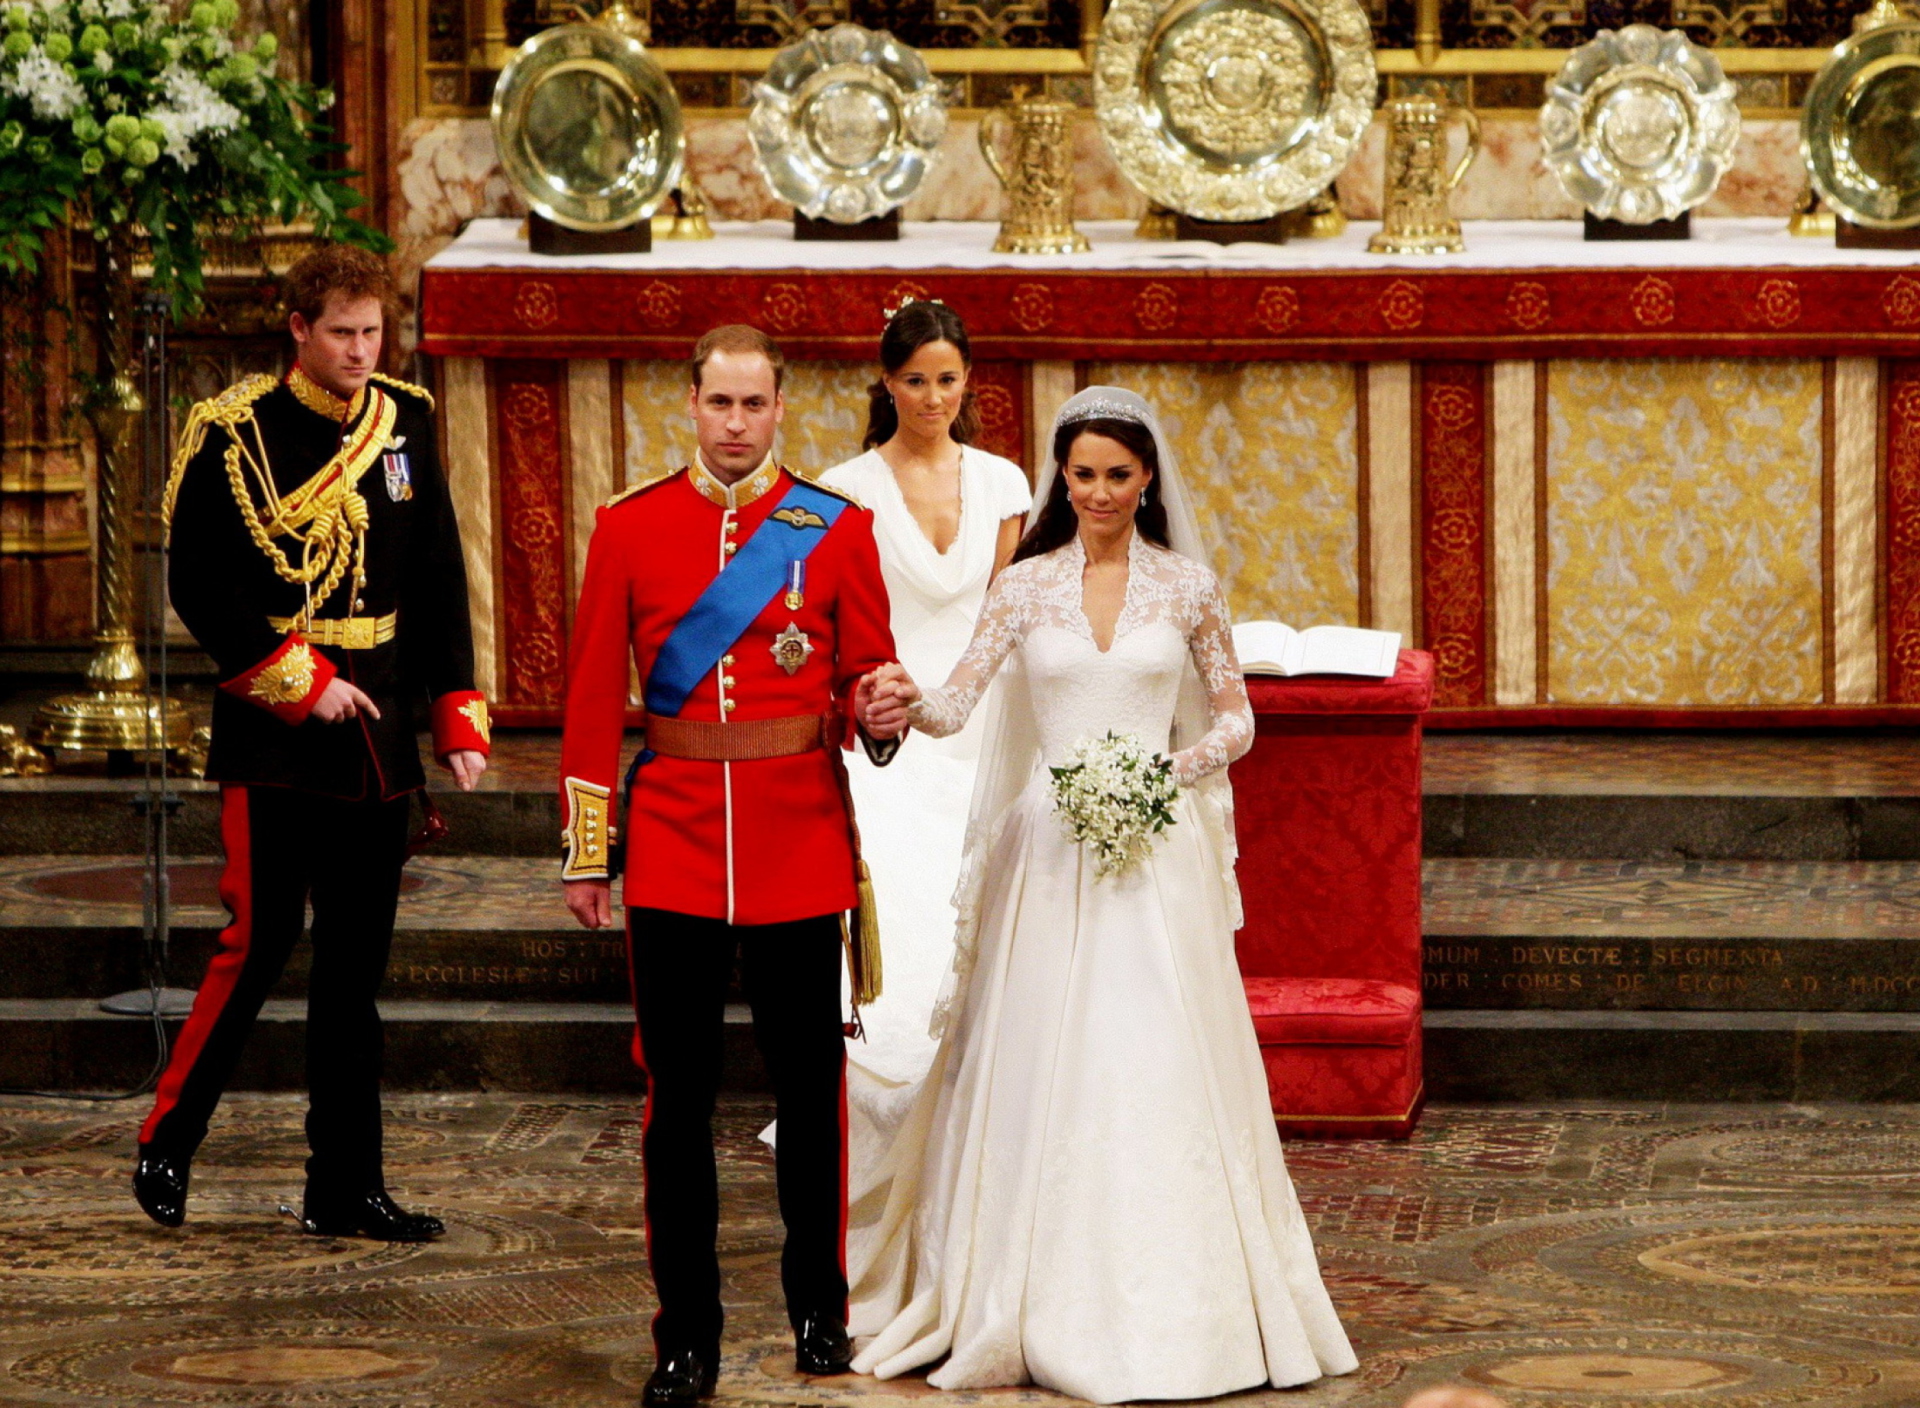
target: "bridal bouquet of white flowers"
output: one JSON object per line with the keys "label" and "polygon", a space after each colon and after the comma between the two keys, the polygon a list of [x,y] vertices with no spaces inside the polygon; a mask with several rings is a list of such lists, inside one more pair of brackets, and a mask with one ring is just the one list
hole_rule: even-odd
{"label": "bridal bouquet of white flowers", "polygon": [[1098,877],[1121,875],[1147,856],[1154,837],[1175,822],[1171,807],[1179,792],[1168,759],[1148,749],[1137,737],[1109,732],[1104,737],[1081,740],[1063,766],[1051,767],[1056,810],[1075,839],[1092,850]]}

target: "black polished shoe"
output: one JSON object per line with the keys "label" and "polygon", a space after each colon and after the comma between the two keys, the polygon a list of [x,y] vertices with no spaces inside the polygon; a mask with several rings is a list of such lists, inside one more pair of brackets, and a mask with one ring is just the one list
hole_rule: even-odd
{"label": "black polished shoe", "polygon": [[152,1220],[164,1227],[179,1227],[184,1219],[190,1175],[190,1158],[140,1146],[132,1181],[134,1194],[140,1206]]}
{"label": "black polished shoe", "polygon": [[398,1207],[382,1187],[346,1196],[337,1192],[317,1193],[310,1184],[303,1202],[301,1229],[309,1235],[340,1238],[361,1238],[400,1243],[428,1242],[445,1234],[445,1224],[437,1217],[407,1212]]}
{"label": "black polished shoe", "polygon": [[852,1346],[843,1322],[838,1317],[816,1313],[804,1317],[796,1337],[796,1368],[800,1374],[816,1376],[829,1376],[849,1373],[853,1354]]}
{"label": "black polished shoe", "polygon": [[647,1408],[675,1408],[679,1405],[690,1405],[714,1395],[717,1382],[717,1369],[708,1357],[688,1348],[661,1355],[643,1389],[642,1404]]}

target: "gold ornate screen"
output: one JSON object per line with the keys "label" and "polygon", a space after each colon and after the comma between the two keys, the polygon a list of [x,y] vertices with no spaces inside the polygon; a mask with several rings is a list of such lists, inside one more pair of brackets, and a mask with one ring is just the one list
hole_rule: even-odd
{"label": "gold ornate screen", "polygon": [[[1368,0],[1385,95],[1420,88],[1484,111],[1537,110],[1545,83],[1573,48],[1600,28],[1638,22],[1685,29],[1698,42],[1712,46],[1739,89],[1742,110],[1757,118],[1795,115],[1810,81],[1861,5],[1842,0],[1609,0],[1604,6],[1584,0]],[[693,113],[737,114],[777,48],[810,28],[850,20],[891,31],[921,50],[948,87],[949,104],[963,113],[1000,104],[1017,84],[1085,105],[1091,101],[1086,55],[1099,28],[1101,0],[632,0],[652,27],[652,48]],[[593,13],[599,0],[399,0],[397,10],[414,80],[411,116],[484,115],[498,70],[517,44],[543,27]]]}

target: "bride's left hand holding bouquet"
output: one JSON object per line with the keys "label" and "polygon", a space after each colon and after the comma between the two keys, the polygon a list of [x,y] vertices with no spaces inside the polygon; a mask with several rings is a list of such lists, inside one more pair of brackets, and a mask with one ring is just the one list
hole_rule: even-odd
{"label": "bride's left hand holding bouquet", "polygon": [[278,76],[279,48],[272,33],[237,42],[238,0],[0,0],[0,277],[33,272],[47,231],[68,218],[87,223],[102,245],[136,236],[149,247],[153,287],[172,293],[183,312],[197,305],[202,287],[203,239],[210,233],[246,235],[270,223],[311,222],[317,236],[386,250],[391,242],[347,213],[363,200],[346,182],[354,173],[327,165],[339,150],[315,117],[333,103],[331,93]]}
{"label": "bride's left hand holding bouquet", "polygon": [[1169,759],[1148,749],[1136,736],[1109,731],[1102,737],[1085,739],[1075,746],[1064,765],[1050,767],[1056,810],[1071,835],[1093,854],[1097,877],[1124,875],[1146,857],[1156,837],[1176,822],[1172,808],[1179,791]]}

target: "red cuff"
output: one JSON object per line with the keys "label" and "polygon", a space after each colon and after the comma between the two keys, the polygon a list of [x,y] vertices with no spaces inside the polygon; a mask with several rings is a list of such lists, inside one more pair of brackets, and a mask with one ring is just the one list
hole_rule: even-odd
{"label": "red cuff", "polygon": [[279,648],[254,667],[218,686],[221,690],[262,707],[291,726],[304,723],[321,693],[337,673],[337,667],[296,633],[289,633]]}
{"label": "red cuff", "polygon": [[452,751],[471,750],[490,757],[491,721],[485,696],[477,691],[457,691],[441,695],[432,702],[433,749],[436,760],[444,761]]}

